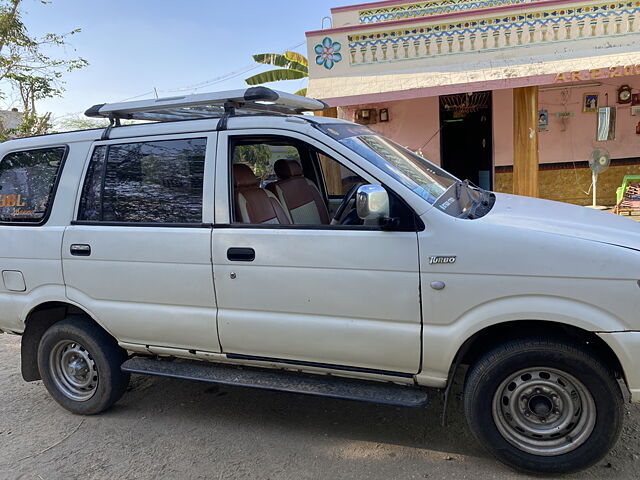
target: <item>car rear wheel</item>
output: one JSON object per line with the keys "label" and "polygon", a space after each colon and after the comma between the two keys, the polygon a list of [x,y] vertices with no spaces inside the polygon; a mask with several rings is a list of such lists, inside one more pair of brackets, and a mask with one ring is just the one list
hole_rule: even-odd
{"label": "car rear wheel", "polygon": [[51,395],[61,406],[74,413],[89,415],[104,411],[116,402],[125,392],[129,382],[130,375],[120,370],[121,365],[127,358],[127,352],[119,347],[116,341],[96,324],[83,317],[73,316],[51,326],[44,334],[40,342],[38,352],[38,365],[43,382]]}
{"label": "car rear wheel", "polygon": [[519,470],[536,473],[566,473],[586,468],[601,459],[614,445],[620,433],[623,415],[623,403],[622,392],[611,370],[596,357],[570,343],[557,340],[531,339],[508,342],[499,346],[486,354],[470,368],[465,383],[465,411],[470,429],[476,437],[492,454],[505,463]]}

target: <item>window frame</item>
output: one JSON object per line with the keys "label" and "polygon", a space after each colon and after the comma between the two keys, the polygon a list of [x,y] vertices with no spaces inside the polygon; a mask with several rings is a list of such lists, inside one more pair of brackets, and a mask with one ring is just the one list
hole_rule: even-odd
{"label": "window frame", "polygon": [[54,145],[40,146],[29,148],[16,149],[6,152],[0,160],[0,164],[4,161],[7,156],[16,153],[18,153],[39,150],[44,150],[62,148],[64,150],[54,183],[51,189],[50,197],[45,214],[38,222],[15,221],[11,222],[4,221],[0,221],[0,226],[14,226],[37,227],[44,226],[48,221],[51,215],[57,194],[58,189],[64,169],[66,161],[68,157],[70,148],[68,144],[52,144]]}
{"label": "window frame", "polygon": [[[171,228],[210,228],[213,224],[213,208],[212,204],[215,175],[215,158],[217,143],[217,132],[201,131],[190,133],[157,135],[138,137],[117,138],[104,141],[102,140],[93,142],[85,160],[80,179],[76,197],[71,225],[94,226],[150,227]],[[87,175],[92,158],[96,149],[104,146],[108,148],[113,145],[123,145],[139,143],[149,143],[176,140],[190,140],[193,139],[205,139],[205,147],[202,196],[202,213],[201,222],[188,223],[168,222],[134,222],[87,220],[78,220],[79,211]]]}
{"label": "window frame", "polygon": [[[218,137],[217,158],[218,180],[216,184],[216,198],[219,206],[221,197],[218,191],[222,187],[226,187],[226,216],[229,222],[219,222],[219,208],[216,206],[216,221],[213,228],[268,229],[324,230],[341,231],[354,231],[417,232],[424,229],[424,225],[415,211],[403,198],[373,175],[328,146],[312,137],[295,131],[264,128],[266,129],[256,129],[228,130],[220,133],[224,136]],[[414,228],[404,228],[390,229],[375,225],[343,225],[263,224],[235,223],[235,212],[233,195],[234,191],[232,174],[233,154],[232,146],[236,137],[242,137],[246,139],[255,138],[257,142],[268,137],[289,140],[293,143],[304,143],[308,151],[317,182],[322,183],[318,187],[326,202],[329,199],[323,172],[317,154],[322,153],[372,184],[382,185],[390,195],[394,195],[414,217]],[[220,170],[221,162],[224,162],[224,170]]]}

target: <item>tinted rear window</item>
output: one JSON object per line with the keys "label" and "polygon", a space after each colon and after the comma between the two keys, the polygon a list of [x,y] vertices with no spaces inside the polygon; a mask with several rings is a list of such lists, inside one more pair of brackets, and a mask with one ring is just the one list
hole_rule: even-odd
{"label": "tinted rear window", "polygon": [[9,153],[0,161],[0,222],[41,223],[45,221],[52,203],[54,191],[66,151],[66,147],[54,147]]}

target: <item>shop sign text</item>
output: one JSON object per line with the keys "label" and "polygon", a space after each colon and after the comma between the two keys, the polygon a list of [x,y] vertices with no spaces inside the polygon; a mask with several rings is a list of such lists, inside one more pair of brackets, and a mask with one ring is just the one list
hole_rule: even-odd
{"label": "shop sign text", "polygon": [[588,80],[594,80],[612,78],[636,75],[640,75],[640,64],[636,65],[618,66],[606,68],[601,68],[560,73],[556,75],[555,83],[576,82]]}

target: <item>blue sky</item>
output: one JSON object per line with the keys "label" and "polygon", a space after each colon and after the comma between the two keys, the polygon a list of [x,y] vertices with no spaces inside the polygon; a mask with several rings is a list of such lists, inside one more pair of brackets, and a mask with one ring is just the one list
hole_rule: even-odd
{"label": "blue sky", "polygon": [[[217,78],[252,65],[251,53],[281,51],[305,41],[304,31],[320,29],[323,16],[330,15],[330,7],[359,3],[354,0],[67,0],[53,0],[51,4],[42,5],[39,0],[23,0],[23,20],[31,34],[60,33],[80,28],[82,32],[70,38],[71,48],[56,53],[62,56],[80,56],[90,61],[90,67],[65,75],[66,91],[63,97],[40,102],[40,112],[52,111],[56,117],[83,111],[92,104],[119,101],[151,91],[156,86],[161,96],[172,96],[176,93],[162,92]],[[243,79],[266,68],[260,67],[253,71],[199,90],[203,92],[245,87]],[[277,84],[277,88],[292,92],[305,85],[299,80]],[[305,44],[295,50],[306,53]]]}

